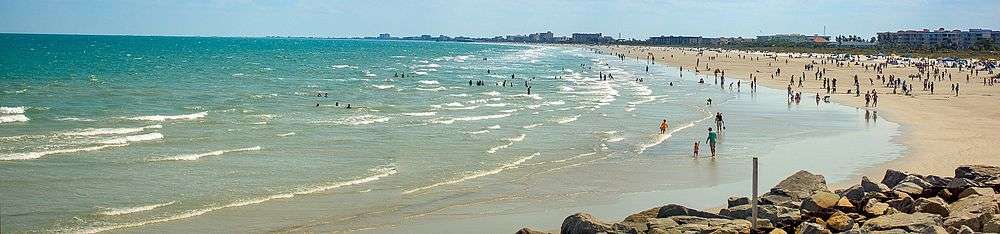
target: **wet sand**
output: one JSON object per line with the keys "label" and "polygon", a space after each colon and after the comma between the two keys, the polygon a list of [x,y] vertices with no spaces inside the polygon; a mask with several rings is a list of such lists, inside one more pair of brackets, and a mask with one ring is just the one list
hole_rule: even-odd
{"label": "wet sand", "polygon": [[[953,80],[946,79],[936,82],[935,94],[921,90],[922,82],[918,79],[909,80],[908,75],[919,73],[914,66],[889,66],[882,72],[884,76],[892,75],[913,84],[914,91],[912,96],[892,94],[892,89],[883,87],[874,70],[853,64],[848,67],[839,67],[829,63],[815,65],[817,69],[827,68],[824,77],[838,79],[838,94],[830,94],[833,102],[861,108],[865,105],[864,94],[859,97],[845,92],[853,87],[853,76],[858,75],[862,90],[876,89],[879,94],[879,107],[870,109],[878,111],[878,116],[903,125],[904,133],[900,141],[908,148],[903,157],[862,171],[857,177],[864,175],[877,179],[881,178],[887,168],[923,174],[953,175],[953,168],[962,165],[975,164],[1000,165],[1000,149],[991,146],[1000,139],[1000,86],[987,87],[982,84],[984,78],[991,76],[984,71],[966,81],[967,70],[960,71],[956,68],[940,68],[951,73]],[[706,83],[712,83],[713,69],[725,70],[725,78],[743,80],[743,85],[748,85],[750,74],[754,74],[759,85],[783,90],[787,88],[792,74],[797,78],[793,91],[802,92],[802,102],[814,102],[815,94],[826,95],[822,87],[823,81],[814,79],[815,70],[805,72],[804,65],[823,60],[815,57],[788,58],[788,54],[778,54],[777,61],[764,58],[764,53],[751,53],[740,51],[706,51],[701,55],[689,48],[617,46],[596,48],[614,53],[625,53],[629,59],[646,58],[651,52],[657,64],[683,67],[684,71],[693,70],[700,59],[699,73],[707,76]],[[956,98],[949,88],[952,83],[960,83],[960,96]],[[798,77],[805,73],[803,87],[798,87]],[[772,80],[771,76],[778,67],[782,73]],[[868,77],[876,80],[873,86],[868,81]],[[739,55],[759,59],[741,59]],[[874,62],[865,61],[868,65]]]}

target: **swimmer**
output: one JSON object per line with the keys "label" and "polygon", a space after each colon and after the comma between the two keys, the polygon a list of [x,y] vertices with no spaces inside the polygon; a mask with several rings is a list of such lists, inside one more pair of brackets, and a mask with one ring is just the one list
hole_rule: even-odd
{"label": "swimmer", "polygon": [[660,135],[661,134],[667,133],[666,132],[669,126],[666,119],[663,119],[659,127],[660,131]]}

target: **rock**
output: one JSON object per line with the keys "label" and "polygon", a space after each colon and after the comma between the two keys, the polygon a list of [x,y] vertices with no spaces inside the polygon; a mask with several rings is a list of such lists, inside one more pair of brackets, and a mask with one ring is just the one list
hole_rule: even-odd
{"label": "rock", "polygon": [[837,204],[840,199],[839,195],[832,193],[823,191],[819,191],[814,194],[804,199],[800,207],[802,210],[810,212],[818,212],[828,210],[833,208]]}
{"label": "rock", "polygon": [[818,224],[806,222],[801,223],[796,229],[796,234],[830,234],[831,232],[822,226]]}
{"label": "rock", "polygon": [[930,187],[939,188],[944,188],[955,178],[949,177],[942,177],[933,175],[929,175],[924,178],[924,179],[933,186]]}
{"label": "rock", "polygon": [[880,202],[874,199],[870,199],[865,206],[863,210],[867,214],[873,216],[880,216],[884,214],[885,214],[886,210],[890,208],[888,204]]}
{"label": "rock", "polygon": [[983,223],[983,227],[981,231],[985,233],[1000,233],[1000,216],[995,216],[988,220],[987,220]]}
{"label": "rock", "polygon": [[549,234],[551,233],[539,231],[531,229],[531,228],[526,227],[522,229],[521,229],[514,234]]}
{"label": "rock", "polygon": [[688,224],[703,224],[708,226],[709,222],[708,218],[694,216],[689,216],[681,215],[677,216],[668,217],[677,223],[681,225]]}
{"label": "rock", "polygon": [[841,232],[848,230],[852,228],[854,224],[854,220],[844,213],[838,211],[831,215],[826,221],[827,227],[833,231]]}
{"label": "rock", "polygon": [[905,193],[911,196],[918,196],[923,193],[923,187],[917,184],[910,182],[902,182],[892,188],[893,191],[897,191]]}
{"label": "rock", "polygon": [[663,231],[680,226],[677,222],[670,218],[657,218],[655,219],[650,219],[647,224],[647,232],[654,230],[665,230]]}
{"label": "rock", "polygon": [[858,205],[862,204],[865,199],[865,190],[861,185],[856,185],[837,193],[847,199],[853,204],[858,204]]}
{"label": "rock", "polygon": [[973,229],[967,226],[961,226],[958,230],[958,232],[956,233],[963,234],[974,234],[975,232]]}
{"label": "rock", "polygon": [[967,179],[981,183],[993,180],[1000,179],[1000,167],[995,166],[975,165],[967,165],[965,166],[961,166],[955,169],[955,177]]}
{"label": "rock", "polygon": [[658,207],[654,208],[643,211],[642,212],[630,215],[623,220],[623,222],[636,223],[643,223],[643,224],[647,222],[647,220],[657,218],[660,208]]}
{"label": "rock", "polygon": [[705,218],[713,218],[730,219],[727,217],[703,211],[688,208],[680,205],[674,204],[670,204],[659,208],[656,218],[665,218],[675,216],[693,216]]}
{"label": "rock", "polygon": [[[801,216],[799,211],[797,209],[780,206],[770,205],[758,205],[758,218],[769,220],[774,226],[783,227],[794,225],[796,225]],[[743,219],[748,220],[752,217],[751,210],[751,205],[743,205],[735,207],[722,209],[719,213],[721,215],[738,219]]]}
{"label": "rock", "polygon": [[667,230],[670,231],[687,232],[710,233],[750,233],[750,222],[745,220],[739,219],[734,220],[713,218],[707,218],[692,216],[672,216],[671,219],[681,225]]}
{"label": "rock", "polygon": [[981,230],[985,222],[992,216],[1000,211],[1000,207],[998,207],[997,198],[994,196],[971,196],[959,200],[953,203],[948,206],[949,216],[945,219],[944,223],[946,227],[954,227],[958,228],[962,226],[968,226],[974,230]]}
{"label": "rock", "polygon": [[978,195],[995,195],[996,193],[992,188],[970,187],[965,189],[958,195],[958,199],[961,199],[969,196]]}
{"label": "rock", "polygon": [[948,205],[942,198],[938,197],[932,197],[930,198],[920,198],[915,201],[913,205],[914,211],[917,212],[936,214],[940,215],[943,217],[947,217],[949,213],[948,210]]}
{"label": "rock", "polygon": [[890,169],[888,169],[885,174],[881,182],[881,183],[886,185],[889,187],[893,187],[895,186],[908,176],[906,173]]}
{"label": "rock", "polygon": [[891,200],[886,202],[889,206],[890,207],[904,213],[912,213],[914,209],[914,201],[912,198],[908,197],[903,197],[905,198],[900,198]]}
{"label": "rock", "polygon": [[888,192],[890,188],[886,185],[881,183],[872,182],[867,176],[863,176],[862,179],[860,186],[862,187],[864,192],[877,192],[881,193]]}
{"label": "rock", "polygon": [[787,232],[782,229],[773,229],[767,234],[787,234]]}
{"label": "rock", "polygon": [[920,232],[926,230],[932,229],[936,226],[940,226],[941,222],[941,217],[935,214],[921,213],[905,214],[907,213],[898,213],[896,214],[886,215],[873,218],[868,220],[862,225],[861,229],[867,231],[881,231],[897,229],[901,229],[908,232]]}
{"label": "rock", "polygon": [[852,212],[856,210],[856,208],[850,200],[846,197],[841,197],[835,205],[834,208],[845,212]]}
{"label": "rock", "polygon": [[912,183],[917,185],[921,187],[922,188],[929,188],[933,186],[930,183],[926,181],[922,178],[914,175],[909,175],[901,181],[899,182],[902,183]]}
{"label": "rock", "polygon": [[952,201],[952,199],[954,196],[953,192],[952,194],[948,189],[943,189],[939,191],[938,190],[937,197],[938,197],[943,199],[947,201]]}
{"label": "rock", "polygon": [[750,204],[750,199],[746,197],[730,197],[728,200],[728,206],[726,207],[733,207],[737,206]]}
{"label": "rock", "polygon": [[921,233],[924,234],[949,234],[948,230],[942,226],[934,225],[927,229],[922,230]]}
{"label": "rock", "polygon": [[786,178],[777,184],[770,192],[778,193],[786,195],[794,201],[800,201],[818,191],[829,191],[824,176],[813,174],[807,171],[799,171],[794,174]]}
{"label": "rock", "polygon": [[981,187],[984,185],[980,183],[970,179],[962,178],[957,178],[953,180],[945,187],[949,189],[955,190],[956,193],[970,187]]}
{"label": "rock", "polygon": [[588,213],[577,213],[566,218],[562,224],[560,234],[587,234],[603,232],[612,232],[613,230],[611,225],[601,222]]}
{"label": "rock", "polygon": [[787,195],[779,194],[766,194],[760,197],[760,204],[766,204],[775,205],[793,208],[799,208],[800,204]]}

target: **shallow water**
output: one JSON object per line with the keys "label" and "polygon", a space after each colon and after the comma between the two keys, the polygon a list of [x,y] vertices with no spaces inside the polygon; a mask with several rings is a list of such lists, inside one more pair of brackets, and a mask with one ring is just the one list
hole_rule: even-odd
{"label": "shallow water", "polygon": [[[859,169],[897,157],[903,148],[890,140],[899,134],[899,126],[888,121],[866,122],[858,109],[831,104],[786,104],[782,91],[761,88],[753,95],[745,85],[739,92],[696,82],[696,75],[632,59],[622,61],[581,48],[460,43],[289,39],[15,35],[0,36],[8,48],[0,52],[0,117],[0,195],[3,231],[78,231],[237,232],[296,231],[431,232],[481,230],[506,234],[523,226],[555,228],[567,214],[587,210],[611,219],[670,201],[705,207],[717,206],[724,198],[748,188],[750,156],[761,156],[763,187],[800,168],[824,173],[831,180],[847,178]],[[690,157],[693,141],[703,141],[713,112],[723,112],[727,123],[717,159]],[[657,126],[664,117],[671,123],[671,134],[659,135]],[[598,73],[613,74],[615,80],[599,81]],[[483,80],[487,86],[469,86],[469,80]],[[532,95],[526,95],[525,80],[531,85]],[[514,87],[494,85],[505,79]],[[713,98],[715,105],[705,106],[705,98]]]}

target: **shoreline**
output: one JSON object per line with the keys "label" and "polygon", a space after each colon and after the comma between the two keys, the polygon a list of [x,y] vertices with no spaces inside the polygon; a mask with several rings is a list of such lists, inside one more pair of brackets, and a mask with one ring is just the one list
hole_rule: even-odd
{"label": "shoreline", "polygon": [[[979,76],[972,75],[969,83],[962,80],[967,71],[960,72],[954,68],[941,68],[959,77],[959,79],[938,81],[936,94],[929,94],[925,91],[914,91],[913,97],[890,94],[892,89],[883,87],[877,79],[874,85],[861,81],[863,90],[876,89],[880,94],[880,106],[874,109],[884,118],[901,125],[901,135],[896,140],[906,146],[900,157],[872,167],[859,169],[855,177],[833,185],[838,188],[848,186],[847,181],[855,181],[863,176],[878,178],[887,169],[892,168],[913,173],[930,174],[945,174],[957,166],[974,164],[995,165],[1000,163],[1000,157],[990,157],[998,151],[987,147],[964,147],[965,152],[953,153],[964,145],[988,144],[989,140],[1000,136],[991,125],[999,122],[991,119],[982,119],[984,128],[962,128],[959,119],[979,113],[994,117],[1000,116],[1000,112],[987,107],[992,103],[1000,102],[999,93],[995,88],[981,86],[982,79],[990,75],[980,71]],[[726,78],[747,81],[750,74],[754,74],[759,85],[782,90],[787,88],[788,80],[787,73],[795,76],[805,71],[803,88],[793,87],[793,92],[802,92],[808,102],[814,94],[820,90],[822,81],[809,77],[817,70],[803,71],[803,65],[820,60],[814,57],[788,58],[788,54],[767,52],[756,54],[739,51],[704,50],[704,55],[698,56],[693,48],[637,46],[586,46],[609,53],[625,53],[627,59],[649,60],[641,58],[651,53],[657,63],[691,69],[697,62],[713,70],[717,68],[727,72]],[[829,69],[824,77],[840,79],[842,86],[849,88],[851,74],[855,74],[862,80],[875,77],[875,72],[853,64],[849,67],[836,67],[831,63],[814,65],[819,69],[825,68]],[[863,98],[852,98],[851,94],[842,93],[830,94],[831,102],[855,108],[864,108]],[[883,74],[892,75],[909,83],[920,81],[904,78],[910,74],[917,73],[916,67],[887,67]],[[970,143],[957,140],[943,141],[946,136],[959,137],[968,132],[959,130],[967,130],[979,136]],[[952,83],[959,83],[962,96],[954,97],[944,88]],[[763,58],[763,54],[777,55],[777,60],[739,60],[738,55]],[[768,77],[776,67],[781,69],[781,75],[772,79]],[[709,77],[713,76],[707,69],[699,69],[697,73]],[[769,67],[764,64],[770,61],[775,66]],[[715,60],[708,60],[708,56],[716,56]],[[954,102],[943,104],[941,100]],[[954,108],[958,106],[970,108]]]}

